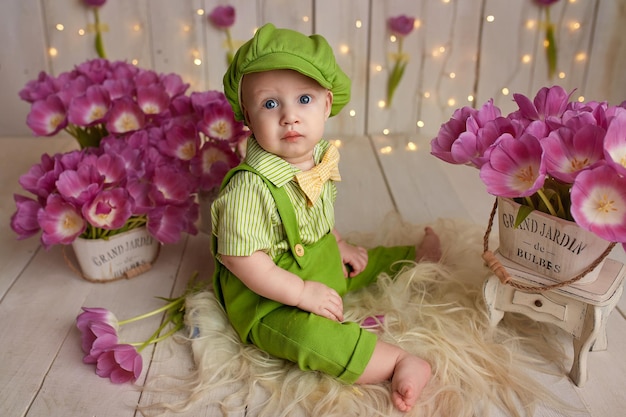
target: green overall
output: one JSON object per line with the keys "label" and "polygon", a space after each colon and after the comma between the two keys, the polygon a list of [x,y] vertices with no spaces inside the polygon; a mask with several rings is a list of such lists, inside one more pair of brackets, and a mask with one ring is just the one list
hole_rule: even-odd
{"label": "green overall", "polygon": [[[377,339],[374,334],[361,328],[357,323],[350,322],[340,323],[260,296],[252,291],[217,260],[214,278],[214,289],[217,298],[224,307],[231,323],[244,343],[251,343],[271,355],[297,363],[302,370],[318,370],[338,378],[346,383],[354,383],[363,372],[372,355]],[[342,260],[335,236],[330,232],[314,244],[305,246],[301,243],[295,212],[286,192],[273,184],[250,166],[244,163],[228,173],[222,184],[222,189],[237,171],[246,170],[261,176],[270,190],[285,229],[290,250],[277,256],[274,261],[278,266],[295,274],[303,279],[321,282],[334,289],[342,296],[351,291],[362,288],[375,281],[381,272],[391,273],[391,265],[398,260],[414,260],[415,248],[411,246],[387,247],[378,247],[368,251],[368,263],[365,270],[353,278],[345,278],[343,271]],[[217,249],[217,237],[213,236],[213,254]]]}

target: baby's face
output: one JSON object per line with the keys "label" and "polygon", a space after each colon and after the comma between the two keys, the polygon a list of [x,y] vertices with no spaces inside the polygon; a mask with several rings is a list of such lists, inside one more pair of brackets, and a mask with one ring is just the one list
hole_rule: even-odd
{"label": "baby's face", "polygon": [[315,80],[291,70],[273,70],[263,72],[246,74],[241,82],[242,104],[245,119],[260,146],[267,151],[277,155],[296,166],[305,165],[311,161],[313,156],[313,149],[322,137],[325,123],[330,114],[332,102],[332,93],[318,84]]}

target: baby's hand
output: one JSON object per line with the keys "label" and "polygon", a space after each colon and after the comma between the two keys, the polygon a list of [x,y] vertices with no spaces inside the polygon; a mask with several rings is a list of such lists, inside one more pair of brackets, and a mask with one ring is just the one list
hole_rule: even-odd
{"label": "baby's hand", "polygon": [[[359,274],[366,268],[368,261],[368,254],[365,248],[358,246],[354,246],[342,240],[337,242],[344,266],[344,276],[349,277],[353,277]],[[349,274],[346,265],[350,265],[350,270]]]}
{"label": "baby's hand", "polygon": [[341,322],[344,320],[343,313],[343,300],[336,291],[322,283],[314,281],[304,281],[304,286],[301,294],[300,301],[296,306],[301,309],[329,319]]}

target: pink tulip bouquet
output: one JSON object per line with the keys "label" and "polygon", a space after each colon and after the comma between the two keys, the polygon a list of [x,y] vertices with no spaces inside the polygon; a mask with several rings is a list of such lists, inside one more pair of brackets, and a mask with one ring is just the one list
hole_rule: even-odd
{"label": "pink tulip bouquet", "polygon": [[604,102],[572,102],[568,93],[558,86],[540,88],[533,101],[521,94],[513,94],[519,109],[503,117],[491,99],[479,109],[464,107],[456,110],[450,120],[442,125],[437,136],[431,141],[431,153],[445,162],[468,165],[478,169],[480,177],[490,194],[513,199],[522,205],[517,219],[518,223],[533,210],[539,210],[557,217],[575,222],[581,227],[608,241],[622,243],[626,247],[626,102],[613,107]]}
{"label": "pink tulip bouquet", "polygon": [[223,93],[217,91],[195,92],[185,96],[187,86],[176,74],[162,75],[124,63],[97,59],[77,66],[74,70],[55,78],[43,73],[19,93],[22,98],[33,104],[26,121],[35,134],[49,136],[64,129],[78,140],[82,150],[52,156],[46,155],[19,179],[20,185],[34,196],[14,195],[17,208],[11,220],[11,226],[21,240],[42,231],[41,240],[45,248],[57,244],[71,244],[76,238],[101,239],[144,225],[153,236],[162,243],[175,243],[183,232],[197,234],[195,223],[199,214],[196,193],[218,187],[226,172],[240,162],[242,156],[239,147],[249,134],[241,122],[236,122],[232,110]]}

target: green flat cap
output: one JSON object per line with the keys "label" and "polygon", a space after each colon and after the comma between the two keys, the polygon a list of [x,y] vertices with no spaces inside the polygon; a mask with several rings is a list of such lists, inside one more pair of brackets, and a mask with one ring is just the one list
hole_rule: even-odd
{"label": "green flat cap", "polygon": [[281,69],[289,69],[294,70],[317,81],[321,86],[333,92],[333,101],[330,116],[336,115],[350,101],[350,93],[351,81],[337,64],[332,49],[326,40],[320,35],[307,36],[299,32],[287,29],[277,29],[273,24],[269,23],[258,29],[253,38],[241,46],[236,53],[223,79],[225,94],[233,109],[236,120],[244,120],[239,100],[239,88],[243,75],[250,73]]}

